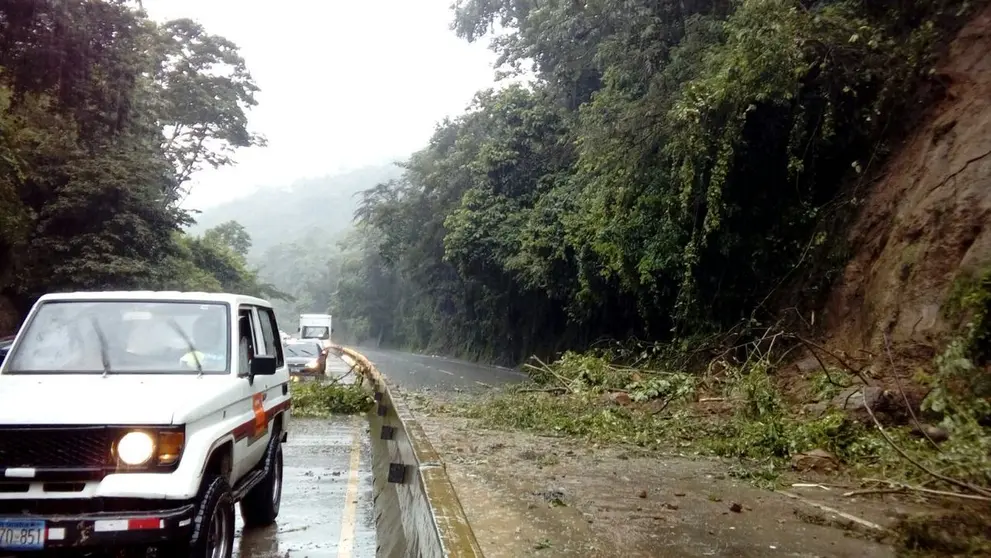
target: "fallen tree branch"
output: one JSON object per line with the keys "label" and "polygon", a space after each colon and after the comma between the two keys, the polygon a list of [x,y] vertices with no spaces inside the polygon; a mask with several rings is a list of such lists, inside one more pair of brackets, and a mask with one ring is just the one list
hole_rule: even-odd
{"label": "fallen tree branch", "polygon": [[975,501],[987,502],[991,502],[991,497],[940,490],[926,488],[888,480],[874,479],[864,479],[870,482],[874,482],[887,485],[892,488],[880,489],[868,489],[851,491],[843,494],[844,498],[858,495],[871,494],[900,493],[913,492],[937,496],[957,498]]}
{"label": "fallen tree branch", "polygon": [[882,332],[885,345],[885,351],[888,358],[892,376],[901,395],[904,403],[915,425],[927,440],[938,452],[942,453],[942,450],[930,436],[918,419],[907,397],[897,373],[895,369],[895,365],[890,346],[890,341],[886,332]]}
{"label": "fallen tree branch", "polygon": [[521,388],[516,390],[517,393],[556,393],[554,394],[566,393],[568,390],[562,387],[552,387],[550,388]]}
{"label": "fallen tree branch", "polygon": [[538,362],[540,366],[535,366],[528,363],[523,366],[546,372],[550,374],[560,382],[561,386],[570,393],[574,393],[574,389],[568,379],[562,376],[555,371],[548,365],[542,361],[538,356],[532,356]]}
{"label": "fallen tree branch", "polygon": [[824,373],[826,377],[828,382],[833,385],[844,389],[848,387],[833,380],[827,368],[822,360],[816,351],[807,345],[805,345],[806,347],[815,359]]}
{"label": "fallen tree branch", "polygon": [[665,410],[671,402],[673,398],[667,398],[663,403],[660,408],[655,411],[651,413],[651,416],[655,416],[659,414]]}
{"label": "fallen tree branch", "polygon": [[991,491],[986,490],[966,482],[943,475],[932,470],[917,461],[911,457],[900,447],[893,440],[884,429],[874,414],[868,401],[863,389],[861,389],[864,399],[864,407],[884,439],[899,455],[914,466],[930,476],[946,483],[975,493],[984,497],[991,498]]}
{"label": "fallen tree branch", "polygon": [[853,515],[824,505],[810,500],[796,494],[786,491],[777,491],[790,498],[795,499],[815,508],[838,516],[869,529],[883,533],[887,533],[890,531],[884,527]]}
{"label": "fallen tree branch", "polygon": [[846,369],[857,376],[865,385],[871,385],[871,383],[866,377],[860,369],[855,368],[844,359],[838,355],[822,346],[797,335],[793,335],[793,337],[808,348],[815,356],[814,348],[830,356],[842,365]]}

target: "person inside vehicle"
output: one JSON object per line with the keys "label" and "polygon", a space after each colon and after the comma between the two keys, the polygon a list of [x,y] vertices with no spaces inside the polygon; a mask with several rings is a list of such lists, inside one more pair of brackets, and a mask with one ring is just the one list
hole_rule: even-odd
{"label": "person inside vehicle", "polygon": [[225,315],[209,312],[197,318],[193,325],[191,338],[193,349],[184,354],[180,359],[180,363],[193,370],[197,369],[197,360],[204,371],[222,371],[226,369],[227,360],[226,340],[227,342]]}

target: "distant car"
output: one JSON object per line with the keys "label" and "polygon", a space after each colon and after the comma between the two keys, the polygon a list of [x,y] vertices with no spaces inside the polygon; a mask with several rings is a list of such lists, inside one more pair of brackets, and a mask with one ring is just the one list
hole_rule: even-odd
{"label": "distant car", "polygon": [[0,337],[0,364],[1,366],[13,343],[15,336],[10,336],[6,337]]}
{"label": "distant car", "polygon": [[285,350],[285,359],[288,366],[290,375],[295,377],[322,376],[325,372],[327,352],[318,341],[300,341],[287,341],[284,346]]}

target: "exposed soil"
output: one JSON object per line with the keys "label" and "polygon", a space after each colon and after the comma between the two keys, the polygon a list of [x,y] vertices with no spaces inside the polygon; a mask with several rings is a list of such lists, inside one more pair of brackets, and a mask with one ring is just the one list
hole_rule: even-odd
{"label": "exposed soil", "polygon": [[925,346],[954,327],[940,313],[956,277],[973,272],[991,262],[991,55],[991,5],[970,22],[955,38],[936,76],[947,87],[945,98],[929,110],[929,114],[889,161],[881,179],[865,192],[862,208],[848,239],[855,252],[831,295],[825,314],[827,328],[835,346],[856,350],[862,348],[877,349],[883,345],[882,333],[888,333],[895,344]]}
{"label": "exposed soil", "polygon": [[[729,475],[731,463],[723,460],[648,453],[629,447],[593,445],[575,439],[546,437],[530,433],[489,430],[475,421],[444,414],[420,397],[406,397],[436,449],[445,457],[446,468],[487,558],[534,556],[635,557],[760,557],[771,556],[832,557],[894,557],[893,548],[876,540],[891,540],[873,530],[779,493],[761,490]],[[889,496],[882,506],[877,499],[842,497],[843,487],[790,487],[796,495],[888,528],[918,508]],[[453,396],[432,392],[430,401]]]}

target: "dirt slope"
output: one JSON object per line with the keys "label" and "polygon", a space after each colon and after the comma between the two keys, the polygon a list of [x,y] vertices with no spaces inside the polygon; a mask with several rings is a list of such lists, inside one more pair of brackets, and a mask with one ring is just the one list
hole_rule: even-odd
{"label": "dirt slope", "polygon": [[856,252],[831,295],[826,310],[826,324],[835,345],[852,348],[880,346],[882,332],[887,332],[896,343],[923,342],[936,338],[950,327],[939,313],[955,278],[991,263],[991,7],[987,8],[966,26],[955,39],[937,75],[948,85],[948,93],[890,160],[883,178],[868,193],[849,239]]}

